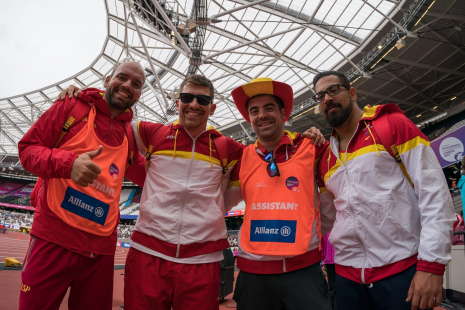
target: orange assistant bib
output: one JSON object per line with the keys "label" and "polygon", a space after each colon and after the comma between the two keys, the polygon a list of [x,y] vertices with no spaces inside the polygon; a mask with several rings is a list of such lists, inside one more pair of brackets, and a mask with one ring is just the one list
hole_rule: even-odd
{"label": "orange assistant bib", "polygon": [[94,123],[96,111],[93,105],[89,113],[87,125],[77,134],[59,148],[64,150],[73,151],[79,155],[91,151],[98,149],[99,145],[103,145],[103,152],[92,160],[103,170],[97,179],[87,187],[83,187],[75,183],[70,179],[49,179],[47,198],[49,207],[58,217],[71,226],[96,235],[107,236],[113,232],[119,218],[119,199],[126,167],[128,148],[128,142],[125,135],[122,145],[118,147],[111,147],[102,142],[96,135],[94,131]]}
{"label": "orange assistant bib", "polygon": [[318,205],[315,207],[314,175],[315,149],[309,139],[305,139],[294,156],[286,162],[277,164],[280,172],[280,177],[269,177],[266,168],[268,164],[257,154],[255,145],[251,145],[244,150],[240,172],[241,188],[246,206],[246,210],[241,232],[241,247],[249,253],[265,255],[299,255],[307,252],[312,234],[313,223],[317,219],[317,229],[320,236],[320,223]]}

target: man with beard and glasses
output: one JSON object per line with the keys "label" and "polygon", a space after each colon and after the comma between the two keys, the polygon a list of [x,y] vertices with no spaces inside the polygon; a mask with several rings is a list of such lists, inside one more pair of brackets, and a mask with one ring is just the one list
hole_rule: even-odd
{"label": "man with beard and glasses", "polygon": [[239,175],[246,210],[243,224],[238,234],[238,243],[239,247],[237,265],[240,270],[236,283],[233,299],[237,302],[237,310],[273,309],[331,309],[327,284],[320,266],[321,254],[319,247],[321,238],[331,229],[335,215],[335,211],[332,199],[322,200],[320,204],[315,172],[317,162],[328,147],[328,143],[314,146],[299,134],[284,131],[283,125],[290,116],[293,106],[293,91],[290,85],[267,78],[258,78],[233,90],[232,94],[235,104],[242,115],[252,126],[258,138],[257,142],[244,150]]}
{"label": "man with beard and glasses", "polygon": [[329,239],[335,250],[337,299],[338,309],[356,310],[393,309],[423,309],[438,306],[441,300],[444,270],[451,259],[451,239],[454,210],[442,170],[426,136],[405,115],[394,103],[361,109],[356,104],[357,93],[344,74],[334,71],[324,71],[314,77],[315,98],[326,121],[334,128],[330,141],[330,148],[323,155],[318,167],[319,182],[323,195],[334,195],[334,203],[337,210],[336,220]]}
{"label": "man with beard and glasses", "polygon": [[136,153],[132,155],[129,148],[130,140],[135,149],[130,122],[133,117],[132,106],[139,100],[145,79],[144,71],[138,62],[128,62],[118,65],[109,77],[104,80],[105,91],[89,88],[82,91],[79,98],[66,96],[52,105],[34,124],[17,144],[22,167],[39,177],[31,197],[31,203],[36,209],[29,247],[23,266],[19,309],[58,309],[69,287],[70,289],[68,305],[70,309],[111,309],[113,297],[114,257],[116,247],[120,192],[124,176],[142,187],[145,178],[144,157]]}

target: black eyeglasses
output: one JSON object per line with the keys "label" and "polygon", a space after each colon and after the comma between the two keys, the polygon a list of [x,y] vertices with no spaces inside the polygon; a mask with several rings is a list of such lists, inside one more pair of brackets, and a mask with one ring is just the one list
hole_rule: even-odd
{"label": "black eyeglasses", "polygon": [[196,98],[199,105],[206,106],[211,102],[212,97],[205,95],[196,95],[188,93],[180,93],[180,98],[181,102],[186,104],[190,103]]}
{"label": "black eyeglasses", "polygon": [[320,103],[324,101],[325,99],[325,95],[326,93],[330,96],[332,97],[336,95],[340,92],[340,88],[341,86],[347,89],[349,89],[349,87],[345,85],[339,84],[333,84],[326,89],[326,91],[322,91],[315,94],[312,98],[312,99],[318,103]]}
{"label": "black eyeglasses", "polygon": [[273,153],[271,152],[265,156],[264,160],[269,163],[267,166],[267,172],[270,177],[280,176],[279,170],[277,165],[273,157]]}

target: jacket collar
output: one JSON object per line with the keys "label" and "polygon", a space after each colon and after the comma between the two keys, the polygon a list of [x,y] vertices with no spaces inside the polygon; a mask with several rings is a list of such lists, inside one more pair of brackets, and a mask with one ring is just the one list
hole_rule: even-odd
{"label": "jacket collar", "polygon": [[[288,131],[284,131],[284,132],[283,136],[275,149],[275,150],[279,148],[282,145],[288,145],[293,146],[295,140],[299,134],[297,133],[292,133]],[[257,139],[255,143],[255,147],[263,154],[267,154],[268,152],[268,150],[261,145],[258,139]]]}
{"label": "jacket collar", "polygon": [[[105,92],[101,90],[94,88],[87,88],[82,91],[79,97],[82,100],[93,105],[100,111],[104,114],[112,117],[106,101],[104,97]],[[112,120],[116,120],[129,122],[133,120],[133,113],[132,109],[127,109],[126,111],[120,114],[113,116]]]}
{"label": "jacket collar", "polygon": [[[179,123],[179,119],[178,119],[171,124],[170,125],[172,130],[178,130],[182,131],[186,134],[190,135],[184,127]],[[214,126],[208,126],[206,130],[207,131],[202,132],[199,136],[205,132],[210,134],[213,136],[221,136],[222,134],[220,131],[216,130]]]}
{"label": "jacket collar", "polygon": [[[363,122],[368,120],[371,121],[377,118],[381,115],[385,113],[389,113],[398,112],[405,114],[396,104],[392,103],[390,104],[378,105],[368,108],[370,107],[365,106],[363,109],[363,113],[362,117],[359,121],[359,123],[363,123]],[[336,137],[337,135],[335,129],[333,129],[331,135],[332,136]]]}

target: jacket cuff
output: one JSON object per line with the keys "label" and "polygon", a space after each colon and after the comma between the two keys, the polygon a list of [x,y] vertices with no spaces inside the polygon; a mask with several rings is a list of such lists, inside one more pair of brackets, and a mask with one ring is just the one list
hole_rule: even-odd
{"label": "jacket cuff", "polygon": [[79,155],[74,152],[70,152],[71,154],[70,158],[69,159],[70,165],[64,165],[67,167],[65,171],[65,177],[62,178],[67,179],[71,179],[71,173],[73,164],[75,160],[78,156]]}
{"label": "jacket cuff", "polygon": [[444,275],[445,271],[445,265],[438,263],[434,262],[430,262],[421,260],[418,260],[417,267],[417,271],[422,271],[431,273],[439,275]]}

